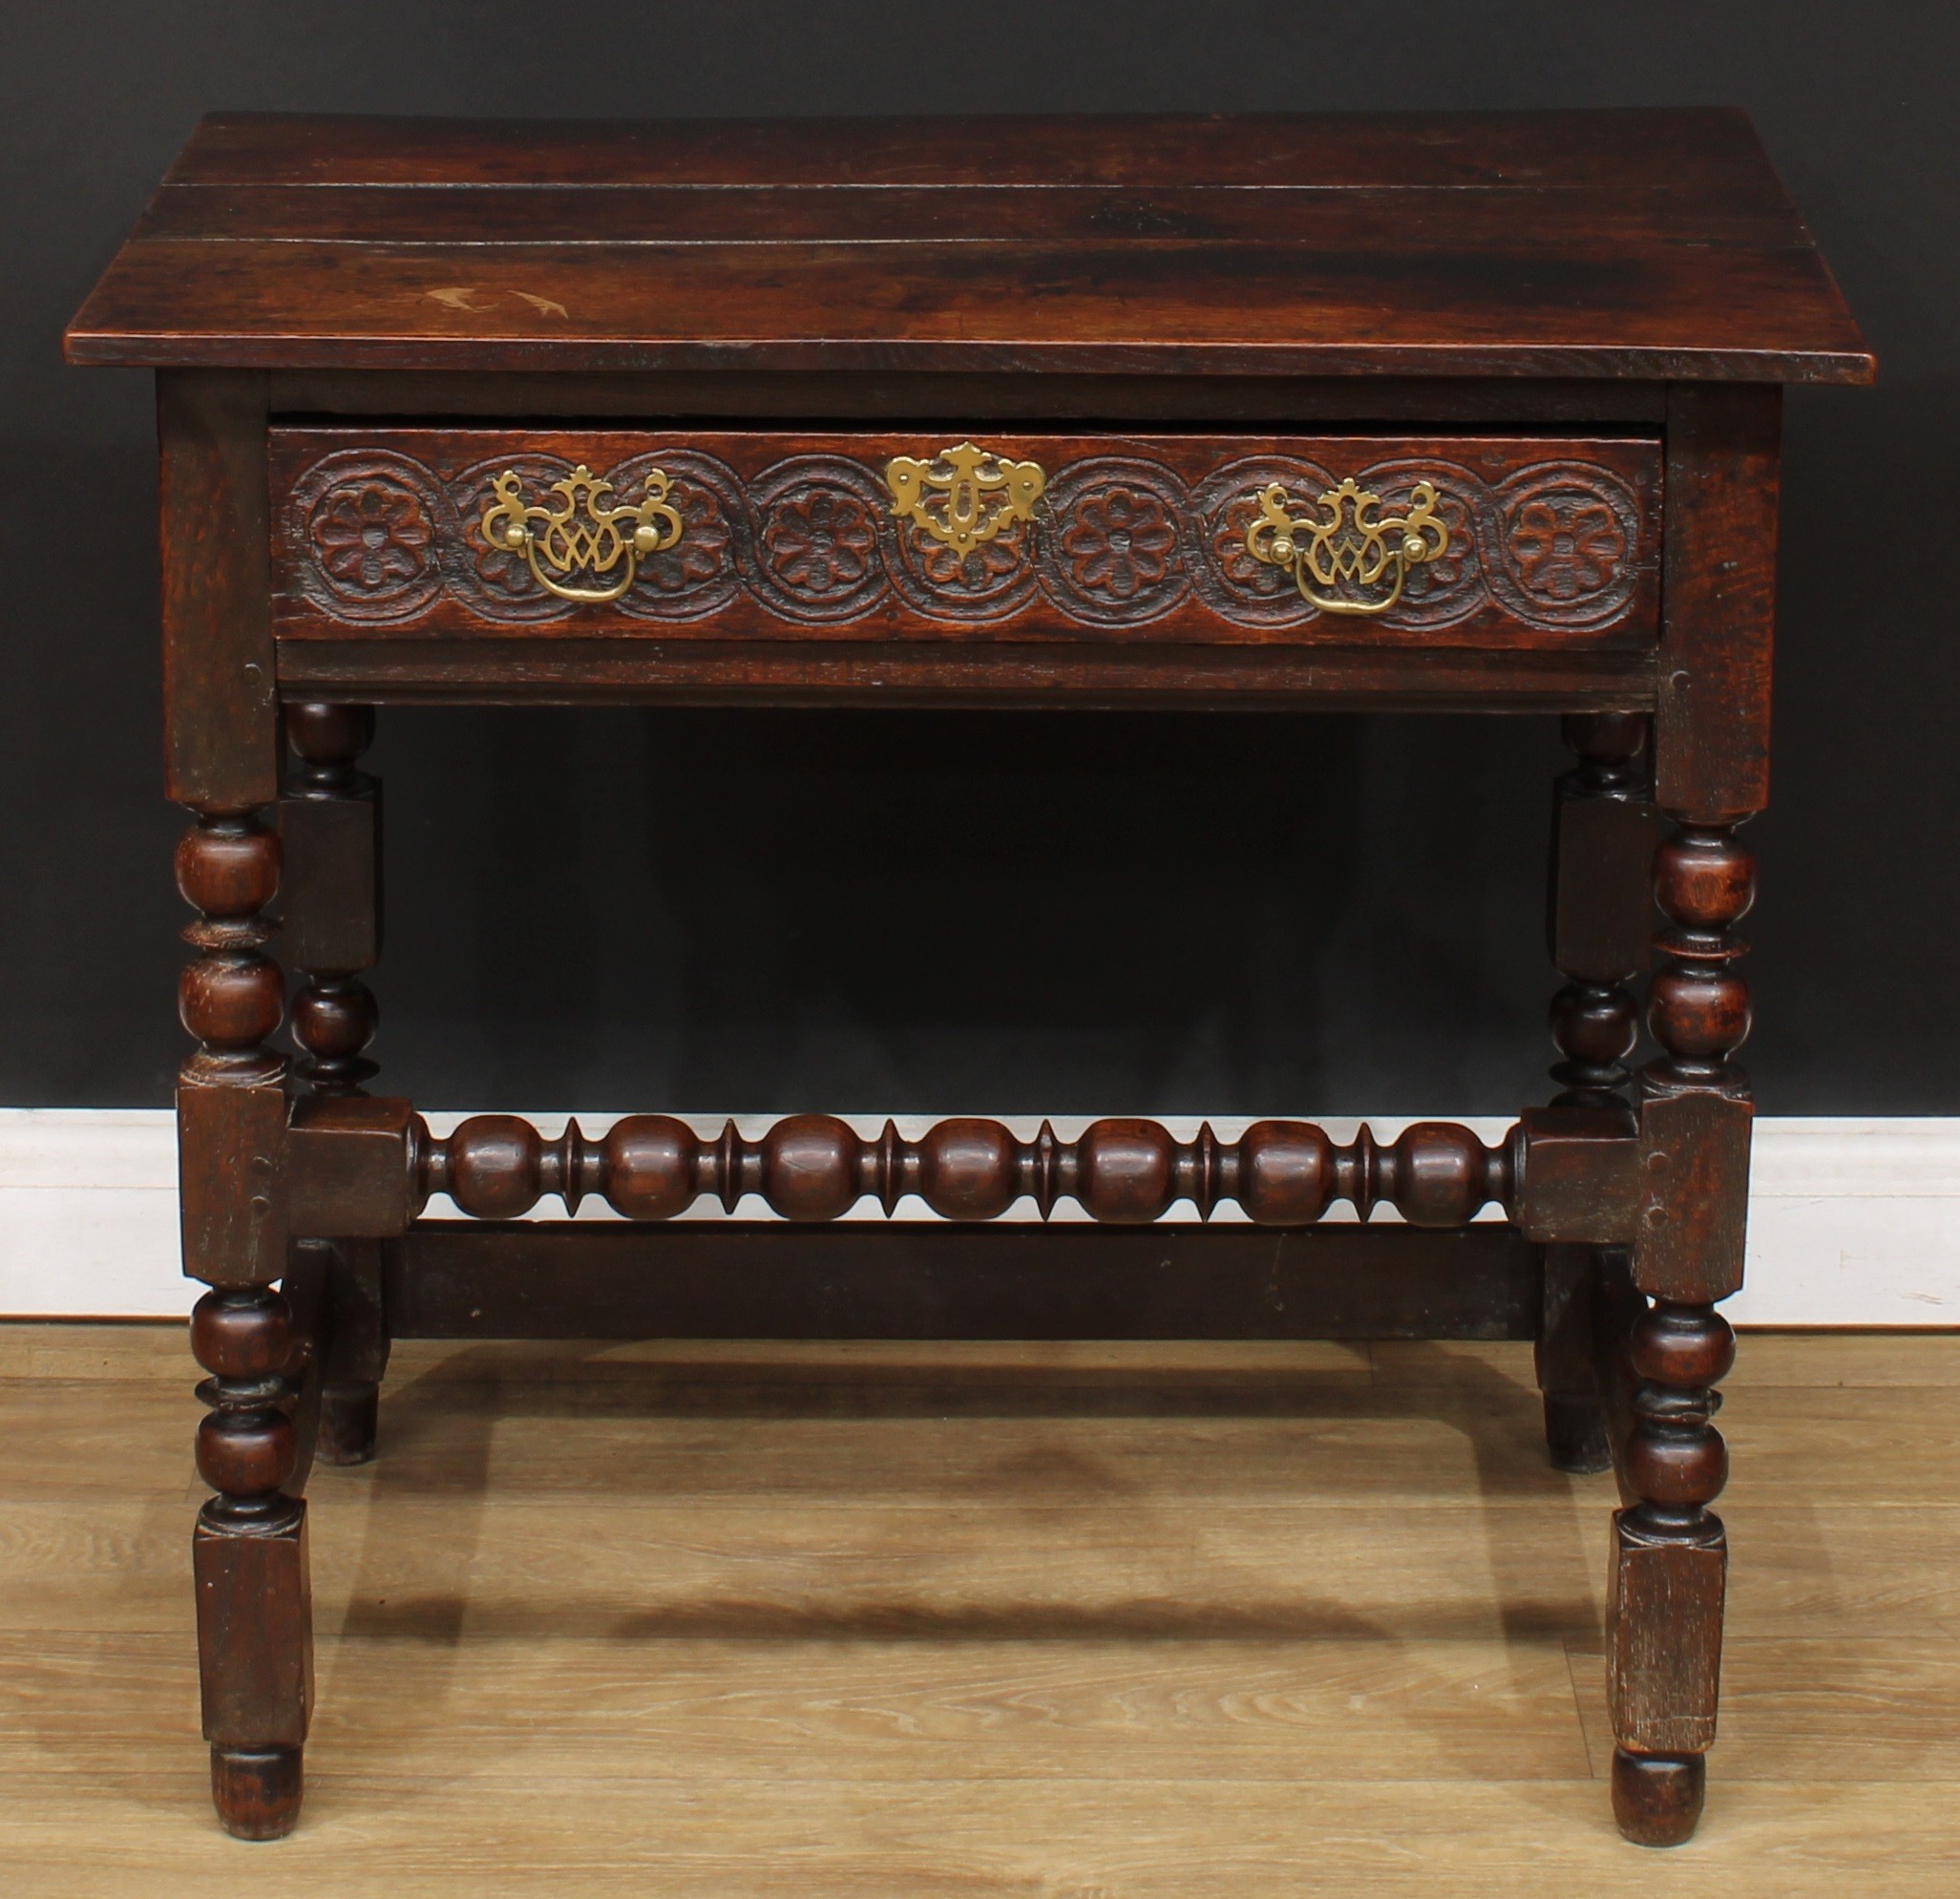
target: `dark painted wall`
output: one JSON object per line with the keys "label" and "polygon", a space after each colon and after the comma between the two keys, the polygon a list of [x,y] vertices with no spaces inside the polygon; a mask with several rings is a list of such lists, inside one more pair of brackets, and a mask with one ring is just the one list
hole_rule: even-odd
{"label": "dark painted wall", "polygon": [[[179,817],[160,801],[154,631],[154,464],[147,378],[60,367],[57,334],[200,113],[218,108],[559,115],[1400,108],[1739,103],[1749,108],[1884,360],[1882,388],[1791,397],[1776,805],[1753,835],[1764,860],[1753,1064],[1770,1112],[1960,1112],[1960,985],[1949,973],[1960,853],[1955,505],[1960,12],[1946,0],[1396,5],[1364,42],[1341,43],[1351,12],[1317,5],[771,5],[311,4],[11,7],[0,67],[0,841],[7,897],[0,1103],[161,1103],[180,1043],[171,1013],[180,916],[167,869]],[[388,714],[374,759],[389,780],[391,937],[377,1051],[425,1106],[1505,1111],[1536,1091],[1549,980],[1538,937],[1545,786],[1561,756],[1549,721],[420,712]]]}

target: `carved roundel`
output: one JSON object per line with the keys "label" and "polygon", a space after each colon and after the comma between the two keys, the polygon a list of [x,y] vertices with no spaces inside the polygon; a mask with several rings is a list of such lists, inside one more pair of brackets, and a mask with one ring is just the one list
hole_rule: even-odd
{"label": "carved roundel", "polygon": [[294,488],[288,504],[287,534],[302,557],[297,564],[303,592],[334,616],[355,621],[384,622],[414,618],[434,601],[444,585],[440,553],[453,535],[453,518],[441,488],[416,461],[385,451],[349,450],[330,454],[307,469]]}
{"label": "carved roundel", "polygon": [[685,523],[681,540],[669,550],[640,559],[635,582],[618,601],[621,610],[635,618],[676,621],[696,619],[714,611],[741,590],[742,560],[748,540],[748,525],[740,478],[723,462],[697,451],[678,448],[655,451],[624,460],[609,473],[617,495],[628,497],[643,495],[648,475],[658,468],[669,477],[668,500]]}
{"label": "carved roundel", "polygon": [[1559,463],[1539,466],[1502,484],[1496,492],[1501,523],[1499,559],[1490,562],[1492,589],[1507,607],[1528,621],[1556,626],[1590,625],[1612,620],[1626,610],[1638,584],[1641,511],[1635,496],[1608,471],[1588,464]]}
{"label": "carved roundel", "polygon": [[1267,486],[1277,481],[1294,496],[1317,496],[1336,484],[1325,469],[1298,459],[1264,456],[1232,462],[1212,473],[1194,492],[1191,504],[1201,548],[1196,579],[1198,595],[1212,610],[1239,624],[1273,626],[1294,625],[1316,614],[1288,571],[1253,559],[1246,546],[1246,533],[1257,512],[1256,496]]}
{"label": "carved roundel", "polygon": [[753,518],[752,573],[756,592],[777,611],[795,620],[850,621],[870,610],[889,588],[883,550],[886,505],[875,477],[861,465],[840,455],[813,454],[791,457],[766,471],[750,487]]}
{"label": "carved roundel", "polygon": [[538,584],[523,553],[492,544],[483,535],[482,518],[498,498],[492,485],[495,477],[514,470],[524,496],[544,496],[554,482],[572,473],[573,464],[559,457],[537,454],[505,454],[466,469],[450,483],[450,495],[461,526],[448,552],[448,580],[455,594],[479,615],[493,621],[527,622],[561,618],[575,610],[575,605]]}
{"label": "carved roundel", "polygon": [[1042,587],[1066,614],[1084,622],[1133,624],[1149,621],[1171,607],[1191,588],[1190,570],[1180,520],[1188,501],[1182,482],[1162,465],[1130,458],[1093,457],[1068,465],[1048,487],[1038,558]]}

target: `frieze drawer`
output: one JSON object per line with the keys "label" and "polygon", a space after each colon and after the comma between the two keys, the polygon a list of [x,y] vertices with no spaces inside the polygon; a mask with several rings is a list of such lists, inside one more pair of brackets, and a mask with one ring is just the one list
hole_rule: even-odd
{"label": "frieze drawer", "polygon": [[922,641],[1155,641],[1185,644],[1629,650],[1652,645],[1657,625],[1660,452],[1653,437],[1122,435],[921,430],[901,433],[289,428],[273,430],[274,605],[281,638],[784,638]]}

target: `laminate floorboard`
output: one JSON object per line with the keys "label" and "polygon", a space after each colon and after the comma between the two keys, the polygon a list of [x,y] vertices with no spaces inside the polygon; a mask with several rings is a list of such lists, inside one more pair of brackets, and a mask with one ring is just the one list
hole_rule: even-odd
{"label": "laminate floorboard", "polygon": [[402,1344],[383,1396],[381,1461],[311,1481],[320,1695],[301,1830],[274,1847],[227,1841],[207,1809],[187,1577],[194,1373],[175,1327],[10,1324],[0,1338],[0,1888],[12,1895],[173,1895],[252,1878],[324,1895],[1640,1895],[1681,1880],[1724,1895],[1953,1894],[1960,1881],[1960,1335],[1745,1335],[1722,1420],[1736,1453],[1724,1511],[1736,1549],[1722,1727],[1701,1834],[1668,1856],[1620,1843],[1608,1814],[1601,1631],[1611,1480],[1561,1477],[1544,1463],[1528,1345]]}

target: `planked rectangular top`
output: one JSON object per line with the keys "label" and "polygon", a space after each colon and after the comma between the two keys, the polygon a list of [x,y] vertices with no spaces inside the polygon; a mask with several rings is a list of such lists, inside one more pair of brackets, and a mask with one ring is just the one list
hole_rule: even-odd
{"label": "planked rectangular top", "polygon": [[1627,111],[1465,115],[499,122],[224,114],[203,120],[65,337],[71,362],[119,366],[582,371],[698,369],[1508,376],[1869,382],[1876,367],[1821,256],[1740,112]]}

